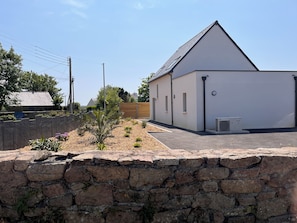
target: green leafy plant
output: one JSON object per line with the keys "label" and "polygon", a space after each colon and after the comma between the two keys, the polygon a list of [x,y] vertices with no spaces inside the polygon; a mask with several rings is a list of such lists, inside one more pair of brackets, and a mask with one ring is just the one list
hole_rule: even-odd
{"label": "green leafy plant", "polygon": [[59,141],[52,139],[40,138],[42,139],[30,140],[28,144],[32,146],[31,150],[43,150],[52,151],[56,152],[60,150],[61,144]]}
{"label": "green leafy plant", "polygon": [[125,133],[124,136],[124,137],[128,137],[126,138],[130,137],[130,134],[129,133]]}
{"label": "green leafy plant", "polygon": [[138,142],[142,142],[142,139],[139,137],[137,137],[135,141]]}
{"label": "green leafy plant", "polygon": [[134,120],[131,121],[133,125],[137,125],[138,123],[138,121]]}
{"label": "green leafy plant", "polygon": [[98,150],[104,150],[106,147],[107,146],[103,143],[97,143],[97,146]]}
{"label": "green leafy plant", "polygon": [[132,127],[128,126],[126,127],[124,128],[126,129],[124,129],[126,133],[131,133]]}
{"label": "green leafy plant", "polygon": [[138,142],[135,142],[133,146],[135,147],[133,148],[140,148],[141,146],[142,145]]}
{"label": "green leafy plant", "polygon": [[147,121],[142,121],[142,128],[146,128],[147,124]]}

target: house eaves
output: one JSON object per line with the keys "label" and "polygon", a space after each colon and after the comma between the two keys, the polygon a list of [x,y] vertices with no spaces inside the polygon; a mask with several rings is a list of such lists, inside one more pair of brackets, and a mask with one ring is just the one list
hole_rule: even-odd
{"label": "house eaves", "polygon": [[190,52],[211,29],[213,26],[218,25],[226,35],[238,49],[246,58],[252,65],[256,70],[259,70],[254,64],[240,48],[235,42],[228,34],[219,23],[220,22],[216,21],[215,22],[211,24],[191,39],[177,49],[177,50],[165,63],[155,74],[150,80],[149,82],[150,82],[163,76],[167,74],[172,73],[174,69],[183,58]]}

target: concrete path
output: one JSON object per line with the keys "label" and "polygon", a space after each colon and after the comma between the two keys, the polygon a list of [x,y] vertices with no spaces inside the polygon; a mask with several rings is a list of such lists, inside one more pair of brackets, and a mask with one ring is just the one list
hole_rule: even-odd
{"label": "concrete path", "polygon": [[268,132],[262,131],[263,132],[258,131],[257,133],[241,134],[219,135],[215,135],[207,134],[200,132],[197,133],[188,131],[170,126],[167,126],[156,123],[150,123],[166,130],[166,132],[158,133],[150,133],[151,135],[171,149],[183,149],[189,151],[194,150],[217,149],[245,149],[268,148],[295,147],[297,147],[297,131],[292,129],[284,130],[276,130]]}

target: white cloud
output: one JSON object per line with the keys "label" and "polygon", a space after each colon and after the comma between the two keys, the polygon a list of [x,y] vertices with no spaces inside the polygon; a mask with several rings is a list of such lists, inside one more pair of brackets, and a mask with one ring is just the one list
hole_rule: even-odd
{"label": "white cloud", "polygon": [[158,0],[137,0],[139,1],[135,1],[133,5],[133,7],[137,10],[141,10],[155,8],[157,4]]}
{"label": "white cloud", "polygon": [[64,15],[71,14],[75,15],[83,19],[87,19],[88,17],[86,13],[85,12],[89,7],[93,0],[61,0],[61,4],[62,3],[70,7],[70,10],[66,12],[64,12]]}
{"label": "white cloud", "polygon": [[62,4],[63,3],[72,7],[79,8],[87,8],[87,1],[79,0],[62,0]]}

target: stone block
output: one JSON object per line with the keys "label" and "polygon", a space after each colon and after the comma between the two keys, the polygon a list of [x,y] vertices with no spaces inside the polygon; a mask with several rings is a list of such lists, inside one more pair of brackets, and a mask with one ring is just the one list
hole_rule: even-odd
{"label": "stone block", "polygon": [[34,154],[30,152],[26,152],[28,153],[22,153],[18,155],[14,162],[14,170],[19,171],[25,171],[29,165],[29,164],[33,159]]}
{"label": "stone block", "polygon": [[125,180],[129,178],[129,169],[125,167],[117,166],[106,167],[98,166],[88,166],[87,169],[95,178],[96,181],[99,182],[106,182],[116,180]]}
{"label": "stone block", "polygon": [[196,178],[198,178],[198,180],[217,180],[224,179],[228,178],[229,174],[230,173],[228,168],[220,167],[222,168],[217,167],[219,168],[203,168],[198,171],[196,175]]}
{"label": "stone block", "polygon": [[66,181],[70,183],[79,182],[86,182],[90,180],[91,176],[92,175],[88,172],[86,167],[84,166],[80,166],[70,165],[70,166],[65,172],[64,177]]}
{"label": "stone block", "polygon": [[134,168],[130,170],[130,176],[129,180],[130,186],[138,188],[145,186],[155,187],[156,186],[160,186],[167,178],[171,176],[171,174],[170,170],[166,168],[162,169],[155,169],[151,168],[145,169],[138,169]]}
{"label": "stone block", "polygon": [[153,219],[152,223],[157,223],[174,222],[187,222],[187,217],[190,213],[191,209],[184,209],[182,210],[172,210],[163,212],[159,212],[155,214]]}
{"label": "stone block", "polygon": [[91,212],[93,211],[85,211],[69,210],[71,211],[66,211],[64,214],[64,218],[65,222],[70,222],[77,223],[75,222],[88,223],[106,223],[104,218],[102,214],[97,211]]}
{"label": "stone block", "polygon": [[180,160],[180,167],[183,168],[189,168],[193,169],[201,167],[201,166],[204,162],[204,159],[200,158],[198,159],[184,159]]}
{"label": "stone block", "polygon": [[49,200],[49,205],[53,207],[71,207],[73,202],[73,198],[72,194],[68,194],[70,193],[66,194],[62,196],[58,197],[54,197]]}
{"label": "stone block", "polygon": [[258,177],[260,169],[258,168],[253,168],[249,169],[243,169],[233,170],[235,171],[231,174],[230,179],[254,179]]}
{"label": "stone block", "polygon": [[56,184],[44,185],[42,190],[44,195],[51,198],[51,197],[55,197],[59,196],[64,195],[66,191],[62,184],[60,183],[54,183]]}
{"label": "stone block", "polygon": [[256,205],[256,199],[253,195],[249,194],[240,194],[237,199],[237,200],[241,206],[249,206]]}
{"label": "stone block", "polygon": [[110,212],[107,215],[106,219],[106,223],[124,222],[142,223],[143,222],[140,215],[138,213],[134,212],[131,210],[121,211],[123,210],[116,211],[118,210],[114,210]]}
{"label": "stone block", "polygon": [[206,181],[202,182],[202,189],[206,192],[214,192],[218,191],[218,183],[214,181]]}
{"label": "stone block", "polygon": [[177,170],[175,173],[175,183],[178,185],[182,184],[189,183],[193,182],[194,180],[193,172],[192,171],[182,170]]}
{"label": "stone block", "polygon": [[260,219],[269,219],[267,218],[278,216],[287,214],[288,208],[289,208],[289,204],[288,200],[280,198],[275,198],[273,199],[261,201],[258,201],[256,217]]}
{"label": "stone block", "polygon": [[205,194],[196,194],[198,195],[194,196],[194,200],[192,204],[192,208],[208,208],[211,202],[211,198]]}
{"label": "stone block", "polygon": [[256,220],[254,215],[247,215],[249,216],[236,217],[232,217],[228,218],[228,223],[254,223]]}
{"label": "stone block", "polygon": [[220,164],[225,167],[234,169],[237,168],[246,168],[259,163],[261,162],[261,157],[252,156],[254,157],[249,157],[238,159],[228,159],[224,158],[220,160]]}
{"label": "stone block", "polygon": [[56,163],[52,162],[53,163],[36,163],[29,165],[26,172],[27,176],[30,181],[49,181],[62,179],[63,177],[66,164],[63,162]]}
{"label": "stone block", "polygon": [[98,185],[92,185],[87,188],[83,190],[78,192],[75,197],[76,206],[77,205],[88,206],[92,206],[109,205],[113,204],[113,200],[112,187],[109,185],[105,184],[102,184]]}
{"label": "stone block", "polygon": [[229,194],[236,194],[253,193],[257,193],[261,191],[262,190],[262,186],[260,181],[258,180],[242,180],[238,179],[240,180],[222,180],[220,186],[224,193]]}
{"label": "stone block", "polygon": [[221,211],[225,209],[228,210],[234,208],[235,204],[235,198],[226,196],[220,193],[208,193],[207,195],[211,201],[208,208],[216,210]]}
{"label": "stone block", "polygon": [[5,188],[10,188],[26,186],[27,184],[27,179],[23,173],[19,172],[8,172],[4,173],[1,173],[0,176],[0,190],[5,190]]}
{"label": "stone block", "polygon": [[263,157],[260,166],[260,175],[270,174],[277,173],[283,175],[284,175],[292,170],[297,168],[297,157],[277,157],[274,156],[270,157]]}
{"label": "stone block", "polygon": [[170,191],[171,194],[177,195],[175,196],[186,195],[193,195],[197,194],[200,190],[199,186],[197,185],[181,185],[183,186],[178,186],[174,188],[173,187]]}

